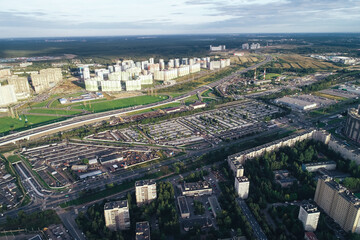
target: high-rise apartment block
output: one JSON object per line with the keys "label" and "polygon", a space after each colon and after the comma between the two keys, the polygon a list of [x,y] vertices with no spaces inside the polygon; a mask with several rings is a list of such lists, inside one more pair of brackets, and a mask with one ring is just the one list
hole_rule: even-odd
{"label": "high-rise apartment block", "polygon": [[36,93],[42,92],[49,89],[49,88],[53,87],[59,82],[62,80],[62,73],[60,68],[47,68],[49,69],[45,69],[41,70],[38,74],[35,73],[31,74],[31,76],[32,84]]}
{"label": "high-rise apartment block", "polygon": [[15,93],[14,87],[13,85],[9,85],[1,86],[0,84],[0,105],[1,107],[5,107],[9,105],[17,102],[16,94]]}
{"label": "high-rise apartment block", "polygon": [[12,75],[11,74],[11,73],[10,69],[1,69],[0,72],[0,78],[8,76]]}
{"label": "high-rise apartment block", "polygon": [[156,182],[153,180],[139,180],[141,181],[136,181],[135,183],[136,201],[138,206],[144,204],[146,204],[150,202],[155,199],[156,199],[157,195],[156,188]]}
{"label": "high-rise apartment block", "polygon": [[326,213],[346,231],[349,231],[353,233],[360,233],[360,199],[358,198],[343,186],[334,181],[331,177],[324,175],[319,178],[317,184],[314,200]]}
{"label": "high-rise apartment block", "polygon": [[30,87],[28,81],[29,80],[25,77],[18,77],[17,75],[13,75],[7,78],[6,78],[9,85],[13,85],[14,87],[14,89],[17,99],[25,99],[29,97],[30,95]]}
{"label": "high-rise apartment block", "polygon": [[240,199],[247,199],[249,194],[249,189],[250,183],[248,178],[244,176],[240,177],[235,177],[235,190]]}
{"label": "high-rise apartment block", "polygon": [[298,218],[303,224],[305,231],[309,231],[312,232],[316,230],[318,224],[319,216],[320,218],[320,213],[316,206],[315,206],[311,204],[305,204],[301,206],[300,207]]}
{"label": "high-rise apartment block", "polygon": [[120,230],[126,230],[130,228],[130,216],[129,212],[128,201],[124,200],[122,201],[109,202],[104,205],[104,209],[105,223],[108,228],[113,231]]}

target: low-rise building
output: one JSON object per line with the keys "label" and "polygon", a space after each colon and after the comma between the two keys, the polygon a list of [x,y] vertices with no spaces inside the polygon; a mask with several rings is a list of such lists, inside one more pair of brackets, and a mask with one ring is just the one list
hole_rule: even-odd
{"label": "low-rise building", "polygon": [[305,231],[307,231],[312,232],[316,230],[318,223],[318,221],[320,216],[320,212],[317,208],[317,207],[311,204],[307,204],[300,206],[300,208],[298,218],[303,224]]}
{"label": "low-rise building", "polygon": [[192,183],[188,183],[184,182],[181,187],[182,193],[182,195],[187,196],[194,196],[211,195],[212,193],[212,189],[210,185],[207,181],[198,181],[200,182]]}
{"label": "low-rise building", "polygon": [[313,172],[317,171],[321,169],[331,170],[335,170],[336,168],[336,162],[334,161],[327,161],[323,162],[319,162],[304,164],[302,164],[302,168],[305,172],[305,170],[309,172]]}
{"label": "low-rise building", "polygon": [[291,107],[292,109],[304,111],[316,108],[318,104],[309,102],[299,99],[286,96],[281,98],[275,99],[275,101],[273,102],[285,105]]}
{"label": "low-rise building", "polygon": [[128,201],[126,200],[121,200],[123,201],[118,201],[105,203],[104,208],[105,223],[108,228],[113,231],[120,230],[126,230],[130,228],[130,216],[129,212]]}
{"label": "low-rise building", "polygon": [[182,218],[189,218],[190,216],[190,212],[187,201],[185,196],[179,196],[177,199],[180,212],[181,219]]}
{"label": "low-rise building", "polygon": [[221,212],[221,208],[219,204],[216,196],[212,196],[208,198],[208,201],[210,205],[211,209],[211,210],[215,218],[217,217],[217,214]]}
{"label": "low-rise building", "polygon": [[191,104],[190,107],[195,110],[198,109],[206,107],[206,103],[200,102],[196,102],[198,103]]}
{"label": "low-rise building", "polygon": [[275,179],[275,182],[281,185],[281,187],[285,188],[291,186],[296,181],[297,183],[297,179],[292,176],[288,170],[275,170],[277,171],[273,171]]}
{"label": "low-rise building", "polygon": [[136,225],[136,232],[135,239],[138,240],[150,240],[150,228],[148,220],[143,222],[137,222]]}

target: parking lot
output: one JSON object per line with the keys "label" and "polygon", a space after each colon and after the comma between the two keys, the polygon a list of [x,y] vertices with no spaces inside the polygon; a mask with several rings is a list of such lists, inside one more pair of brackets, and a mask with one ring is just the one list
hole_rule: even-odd
{"label": "parking lot", "polygon": [[216,144],[227,139],[231,139],[266,130],[266,125],[263,120],[267,117],[271,117],[275,114],[281,111],[278,107],[254,100],[244,100],[244,101],[217,109],[206,111],[188,116],[163,121],[153,124],[143,124],[136,127],[130,127],[119,130],[108,131],[87,137],[90,139],[94,139],[98,140],[148,144],[149,143],[162,145],[181,146],[187,145],[195,143],[200,146],[207,142],[209,143]]}

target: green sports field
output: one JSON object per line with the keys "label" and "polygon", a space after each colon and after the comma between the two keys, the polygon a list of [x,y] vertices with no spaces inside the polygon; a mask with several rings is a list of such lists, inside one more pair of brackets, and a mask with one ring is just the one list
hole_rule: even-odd
{"label": "green sports field", "polygon": [[143,105],[157,102],[162,101],[167,99],[168,97],[163,95],[159,96],[152,96],[146,95],[144,96],[140,96],[128,98],[114,100],[110,101],[94,103],[82,103],[81,105],[73,107],[73,109],[83,109],[94,112],[100,112],[117,109],[135,106],[139,105]]}

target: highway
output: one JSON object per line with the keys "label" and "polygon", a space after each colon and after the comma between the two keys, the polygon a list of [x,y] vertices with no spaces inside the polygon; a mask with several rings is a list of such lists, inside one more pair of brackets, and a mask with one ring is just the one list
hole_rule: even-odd
{"label": "highway", "polygon": [[168,99],[163,101],[150,104],[137,106],[129,108],[121,109],[98,113],[90,114],[84,116],[80,116],[69,119],[59,122],[35,128],[21,132],[5,136],[0,138],[0,146],[1,146],[21,140],[27,139],[28,141],[32,137],[34,137],[55,131],[59,132],[63,129],[74,127],[80,124],[87,124],[94,121],[99,121],[103,120],[108,119],[113,116],[117,116],[121,114],[131,113],[131,112],[148,109],[155,107],[157,107],[171,103],[180,101],[198,93],[217,86],[236,77],[237,75],[241,74],[265,64],[272,60],[272,56],[266,56],[265,60],[252,66],[242,70],[237,71],[228,76],[223,78],[219,80],[206,85],[200,87],[187,93],[177,97]]}

